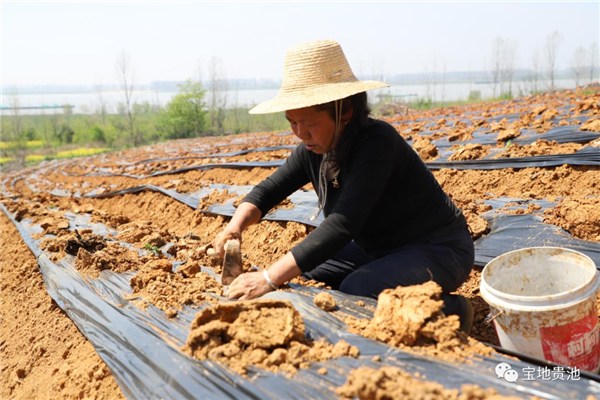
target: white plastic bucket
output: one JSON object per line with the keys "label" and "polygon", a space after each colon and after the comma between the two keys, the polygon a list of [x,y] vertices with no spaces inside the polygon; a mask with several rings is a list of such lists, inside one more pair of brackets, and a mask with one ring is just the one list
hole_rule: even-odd
{"label": "white plastic bucket", "polygon": [[523,354],[587,371],[596,372],[600,366],[600,327],[598,323],[596,296],[600,282],[600,278],[593,261],[588,256],[569,249],[553,247],[533,247],[508,252],[490,261],[483,270],[481,278],[480,291],[482,297],[489,305],[501,347]]}

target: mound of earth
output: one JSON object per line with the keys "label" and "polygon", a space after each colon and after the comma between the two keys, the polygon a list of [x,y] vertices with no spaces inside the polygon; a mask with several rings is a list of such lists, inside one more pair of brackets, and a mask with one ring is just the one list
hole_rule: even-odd
{"label": "mound of earth", "polygon": [[443,302],[440,298],[442,293],[441,287],[432,280],[424,284],[385,290],[379,295],[375,312],[371,320],[348,318],[347,322],[354,332],[399,348],[431,355],[443,359],[454,361],[463,361],[475,355],[489,355],[494,352],[492,348],[472,339],[459,330],[460,321],[457,315],[445,316],[442,311]]}
{"label": "mound of earth", "polygon": [[448,400],[516,400],[520,398],[499,395],[493,388],[484,389],[478,386],[465,384],[458,389],[447,389],[441,384],[413,376],[395,367],[383,367],[378,369],[362,367],[352,371],[346,383],[335,391],[343,398],[352,399],[357,398],[362,400],[381,399],[404,399],[427,400],[431,399]]}
{"label": "mound of earth", "polygon": [[308,368],[311,363],[342,357],[357,357],[359,353],[357,348],[342,340],[333,345],[323,339],[312,341],[306,338],[303,320],[298,312],[289,301],[259,299],[220,304],[205,309],[197,314],[193,322],[183,351],[200,360],[208,359],[221,362],[241,374],[247,374],[249,365],[268,370],[295,374],[298,368]]}

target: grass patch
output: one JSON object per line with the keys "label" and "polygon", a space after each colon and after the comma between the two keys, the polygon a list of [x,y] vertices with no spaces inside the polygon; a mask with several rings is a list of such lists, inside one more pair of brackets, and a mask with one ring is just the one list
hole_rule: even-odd
{"label": "grass patch", "polygon": [[44,145],[42,140],[30,140],[25,142],[13,141],[0,141],[0,150],[4,150],[15,149],[23,146],[27,149],[35,149],[40,148]]}
{"label": "grass patch", "polygon": [[35,163],[43,161],[47,159],[48,159],[48,157],[43,155],[35,154],[30,154],[25,157],[25,161],[28,163]]}
{"label": "grass patch", "polygon": [[107,148],[75,148],[77,149],[61,151],[57,152],[53,158],[59,159],[68,158],[87,156],[103,153],[110,150]]}

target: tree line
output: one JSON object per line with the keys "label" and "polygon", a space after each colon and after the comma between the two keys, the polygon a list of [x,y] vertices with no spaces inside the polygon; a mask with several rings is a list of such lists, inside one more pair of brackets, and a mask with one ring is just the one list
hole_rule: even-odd
{"label": "tree line", "polygon": [[[136,146],[166,140],[233,133],[282,130],[289,127],[281,114],[253,115],[249,117],[247,108],[231,106],[227,97],[228,89],[222,66],[217,58],[210,59],[208,71],[208,78],[203,85],[199,75],[196,79],[189,79],[178,86],[178,93],[164,106],[147,102],[137,102],[135,98],[135,80],[130,55],[125,49],[116,56],[115,71],[122,98],[118,104],[116,113],[109,113],[100,85],[96,87],[98,106],[93,114],[74,114],[70,108],[51,114],[25,115],[20,112],[18,92],[10,94],[10,112],[4,112],[0,121],[0,143],[11,143],[1,148],[0,158],[17,154],[20,161],[30,148],[26,143],[36,141],[43,143],[42,147],[51,149],[79,144],[113,148]],[[518,46],[517,42],[508,38],[496,37],[492,43],[490,56],[486,61],[494,98],[512,98],[515,93],[515,63]],[[543,79],[550,82],[549,90],[555,90],[556,64],[562,39],[560,32],[553,32],[547,36],[542,49],[531,54],[532,73],[530,79],[531,93],[543,90],[540,83]],[[576,85],[597,80],[598,70],[598,45],[595,41],[588,50],[579,46],[571,60],[571,75]],[[445,63],[441,80],[438,71],[433,71],[432,78],[433,89],[425,99],[417,99],[417,105],[426,100],[429,107],[437,101],[436,84],[444,85]],[[442,90],[441,105],[445,104]],[[467,100],[481,100],[474,97]]]}

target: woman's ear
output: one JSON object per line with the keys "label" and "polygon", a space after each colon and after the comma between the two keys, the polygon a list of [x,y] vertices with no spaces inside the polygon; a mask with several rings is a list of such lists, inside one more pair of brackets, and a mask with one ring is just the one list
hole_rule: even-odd
{"label": "woman's ear", "polygon": [[349,109],[344,110],[342,115],[341,117],[341,121],[343,126],[347,125],[352,119],[353,113],[353,108],[351,107],[347,108]]}

